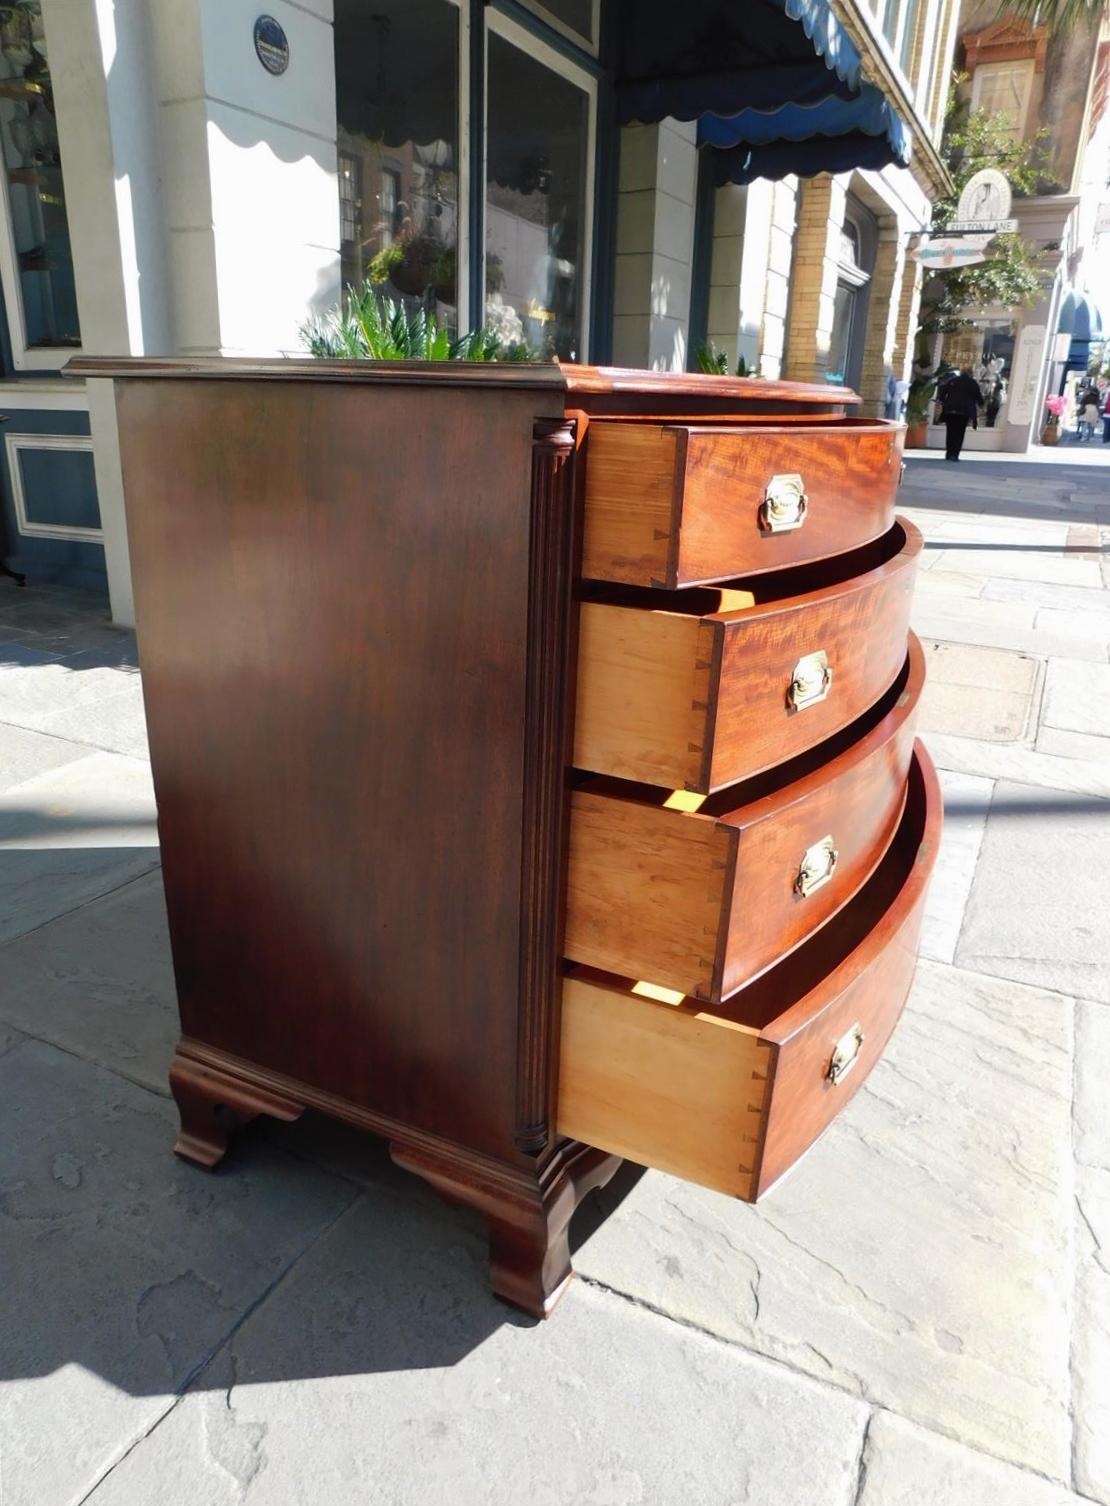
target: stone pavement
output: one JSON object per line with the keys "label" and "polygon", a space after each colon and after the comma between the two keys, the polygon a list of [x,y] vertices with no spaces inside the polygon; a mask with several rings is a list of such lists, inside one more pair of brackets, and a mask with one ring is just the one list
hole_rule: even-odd
{"label": "stone pavement", "polygon": [[915,617],[932,665],[922,726],[943,775],[948,814],[914,994],[887,1056],[825,1139],[757,1209],[631,1166],[579,1216],[578,1277],[553,1320],[538,1327],[487,1296],[482,1225],[391,1167],[380,1144],[319,1120],[251,1126],[215,1176],[175,1161],[165,1072],[174,1037],[174,1005],[134,643],[81,598],[0,584],[0,1497],[1,1506],[418,1506],[571,1506],[1055,1506],[1110,1498],[1110,474],[1069,454],[1044,463],[910,461],[902,501],[928,535]]}

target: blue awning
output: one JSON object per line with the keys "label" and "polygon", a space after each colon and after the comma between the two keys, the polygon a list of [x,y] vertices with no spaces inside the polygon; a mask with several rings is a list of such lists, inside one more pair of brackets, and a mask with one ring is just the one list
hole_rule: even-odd
{"label": "blue awning", "polygon": [[621,0],[617,74],[618,109],[621,121],[653,122],[668,116],[699,122],[698,142],[713,151],[718,183],[842,171],[861,166],[907,165],[911,151],[908,131],[879,89],[862,78],[860,53],[825,0]]}
{"label": "blue awning", "polygon": [[1057,326],[1057,333],[1070,335],[1071,339],[1065,369],[1087,371],[1093,351],[1092,347],[1100,346],[1103,340],[1103,328],[1100,310],[1090,296],[1072,289],[1062,301]]}

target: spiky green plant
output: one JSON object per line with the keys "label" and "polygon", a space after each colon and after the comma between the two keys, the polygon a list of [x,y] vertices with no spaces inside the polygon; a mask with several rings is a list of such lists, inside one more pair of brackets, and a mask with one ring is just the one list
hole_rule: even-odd
{"label": "spiky green plant", "polygon": [[480,328],[452,340],[449,330],[423,307],[409,313],[402,304],[381,296],[371,284],[349,288],[341,304],[322,316],[315,316],[300,326],[299,334],[312,357],[335,359],[517,362],[542,360],[541,355],[522,343],[506,344],[490,331]]}
{"label": "spiky green plant", "polygon": [[698,349],[696,356],[699,371],[705,374],[728,375],[729,371],[727,354],[716,347],[711,339],[706,345]]}

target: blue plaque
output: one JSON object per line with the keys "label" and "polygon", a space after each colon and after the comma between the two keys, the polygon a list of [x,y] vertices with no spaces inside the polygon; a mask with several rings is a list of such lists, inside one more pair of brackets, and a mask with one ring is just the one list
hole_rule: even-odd
{"label": "blue plaque", "polygon": [[287,37],[280,23],[270,15],[261,15],[255,21],[253,31],[255,51],[263,67],[272,75],[280,75],[287,70],[289,59],[289,46]]}

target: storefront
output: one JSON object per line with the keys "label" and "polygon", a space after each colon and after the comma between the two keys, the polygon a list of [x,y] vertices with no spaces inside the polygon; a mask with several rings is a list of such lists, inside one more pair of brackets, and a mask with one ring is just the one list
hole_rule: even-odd
{"label": "storefront", "polygon": [[73,262],[66,210],[50,53],[39,4],[0,6],[0,148],[6,169],[0,201],[0,533],[8,569],[40,579],[105,589],[106,573],[87,407],[82,389],[55,381],[57,371],[82,345]]}
{"label": "storefront", "polygon": [[112,0],[15,0],[0,9],[0,129],[8,175],[0,222],[0,288],[4,301],[0,413],[6,415],[0,470],[8,563],[35,580],[108,587],[117,620],[130,620],[130,581],[114,410],[108,385],[58,376],[71,353],[237,357],[302,351],[306,321],[338,306],[344,284],[370,280],[383,296],[463,332],[483,325],[548,357],[673,369],[696,367],[699,347],[717,341],[731,370],[742,355],[758,374],[856,384],[873,413],[908,358],[918,289],[904,249],[946,181],[936,148],[960,0],[465,0],[267,0],[265,13],[247,0]]}

